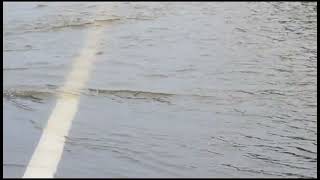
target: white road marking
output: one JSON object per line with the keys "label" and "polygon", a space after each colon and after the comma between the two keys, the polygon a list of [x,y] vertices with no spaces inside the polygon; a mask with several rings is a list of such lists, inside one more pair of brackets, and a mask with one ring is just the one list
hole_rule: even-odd
{"label": "white road marking", "polygon": [[23,178],[53,178],[62,155],[65,142],[65,136],[67,136],[71,126],[74,117],[77,111],[80,97],[79,94],[69,94],[64,92],[78,92],[84,87],[89,77],[90,71],[92,67],[93,61],[96,55],[98,44],[102,29],[99,27],[88,33],[87,42],[80,55],[74,60],[70,74],[67,76],[65,84],[61,89],[61,92],[58,97],[56,105],[49,119],[46,127],[43,132],[39,142],[25,171]]}

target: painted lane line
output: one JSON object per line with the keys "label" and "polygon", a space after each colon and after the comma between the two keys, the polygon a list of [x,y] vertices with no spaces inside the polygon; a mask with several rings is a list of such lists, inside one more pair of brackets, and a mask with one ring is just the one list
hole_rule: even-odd
{"label": "painted lane line", "polygon": [[55,108],[53,110],[50,116],[46,127],[43,132],[39,142],[33,154],[24,174],[23,178],[53,178],[56,171],[63,152],[65,141],[72,124],[72,121],[78,109],[80,95],[76,94],[64,93],[67,92],[79,92],[85,85],[89,77],[91,69],[93,65],[93,61],[96,55],[97,48],[102,30],[101,28],[95,28],[95,30],[89,32],[86,40],[87,42],[80,54],[73,62],[71,71],[67,77],[64,85],[59,92]]}

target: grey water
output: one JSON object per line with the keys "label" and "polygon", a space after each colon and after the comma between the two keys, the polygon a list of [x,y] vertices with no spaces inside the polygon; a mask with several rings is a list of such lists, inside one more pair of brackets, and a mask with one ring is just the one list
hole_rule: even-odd
{"label": "grey water", "polygon": [[95,28],[102,28],[103,32],[89,80],[84,89],[76,93],[81,95],[79,108],[71,128],[55,177],[278,177],[282,178],[299,177],[317,177],[317,2],[311,2],[37,2],[4,2],[3,65],[4,159],[3,163],[4,177],[22,177],[23,173],[55,104],[59,90],[72,66],[73,59],[78,56],[86,40],[86,33]]}

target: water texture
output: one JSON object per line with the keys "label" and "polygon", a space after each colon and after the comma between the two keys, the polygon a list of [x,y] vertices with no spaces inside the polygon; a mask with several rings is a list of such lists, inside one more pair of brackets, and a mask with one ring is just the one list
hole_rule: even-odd
{"label": "water texture", "polygon": [[[86,32],[95,28],[102,28],[105,36],[101,37],[101,48],[97,50],[94,66],[90,79],[85,88],[78,92],[63,92],[80,94],[81,98],[79,110],[67,140],[64,153],[55,177],[276,177],[317,177],[317,2],[105,2],[71,2],[60,3],[56,2],[28,2],[14,3],[4,3],[4,58],[3,62],[4,86],[3,93],[5,113],[37,113],[37,109],[56,98],[74,59],[84,45]],[[3,167],[26,166],[12,162],[4,162]],[[43,128],[43,122],[29,121],[39,129]],[[16,109],[6,108],[10,102]]]}

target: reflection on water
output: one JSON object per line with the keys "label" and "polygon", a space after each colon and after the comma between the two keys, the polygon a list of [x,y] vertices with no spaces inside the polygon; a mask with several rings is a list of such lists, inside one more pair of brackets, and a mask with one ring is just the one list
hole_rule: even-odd
{"label": "reflection on water", "polygon": [[[114,177],[185,177],[317,177],[317,102],[316,98],[317,76],[317,2],[189,2],[167,2],[69,3],[33,3],[6,3],[4,10],[4,88],[3,97],[19,107],[19,111],[32,110],[56,95],[69,69],[73,58],[77,56],[82,46],[84,35],[90,28],[104,28],[104,34],[93,73],[87,87],[80,92],[65,92],[83,94],[79,112],[84,117],[74,121],[73,129],[68,137],[65,152],[57,173],[58,177],[75,176]],[[73,168],[69,173],[64,170],[70,168],[71,164]],[[103,10],[95,11],[100,6],[104,6]]]}

